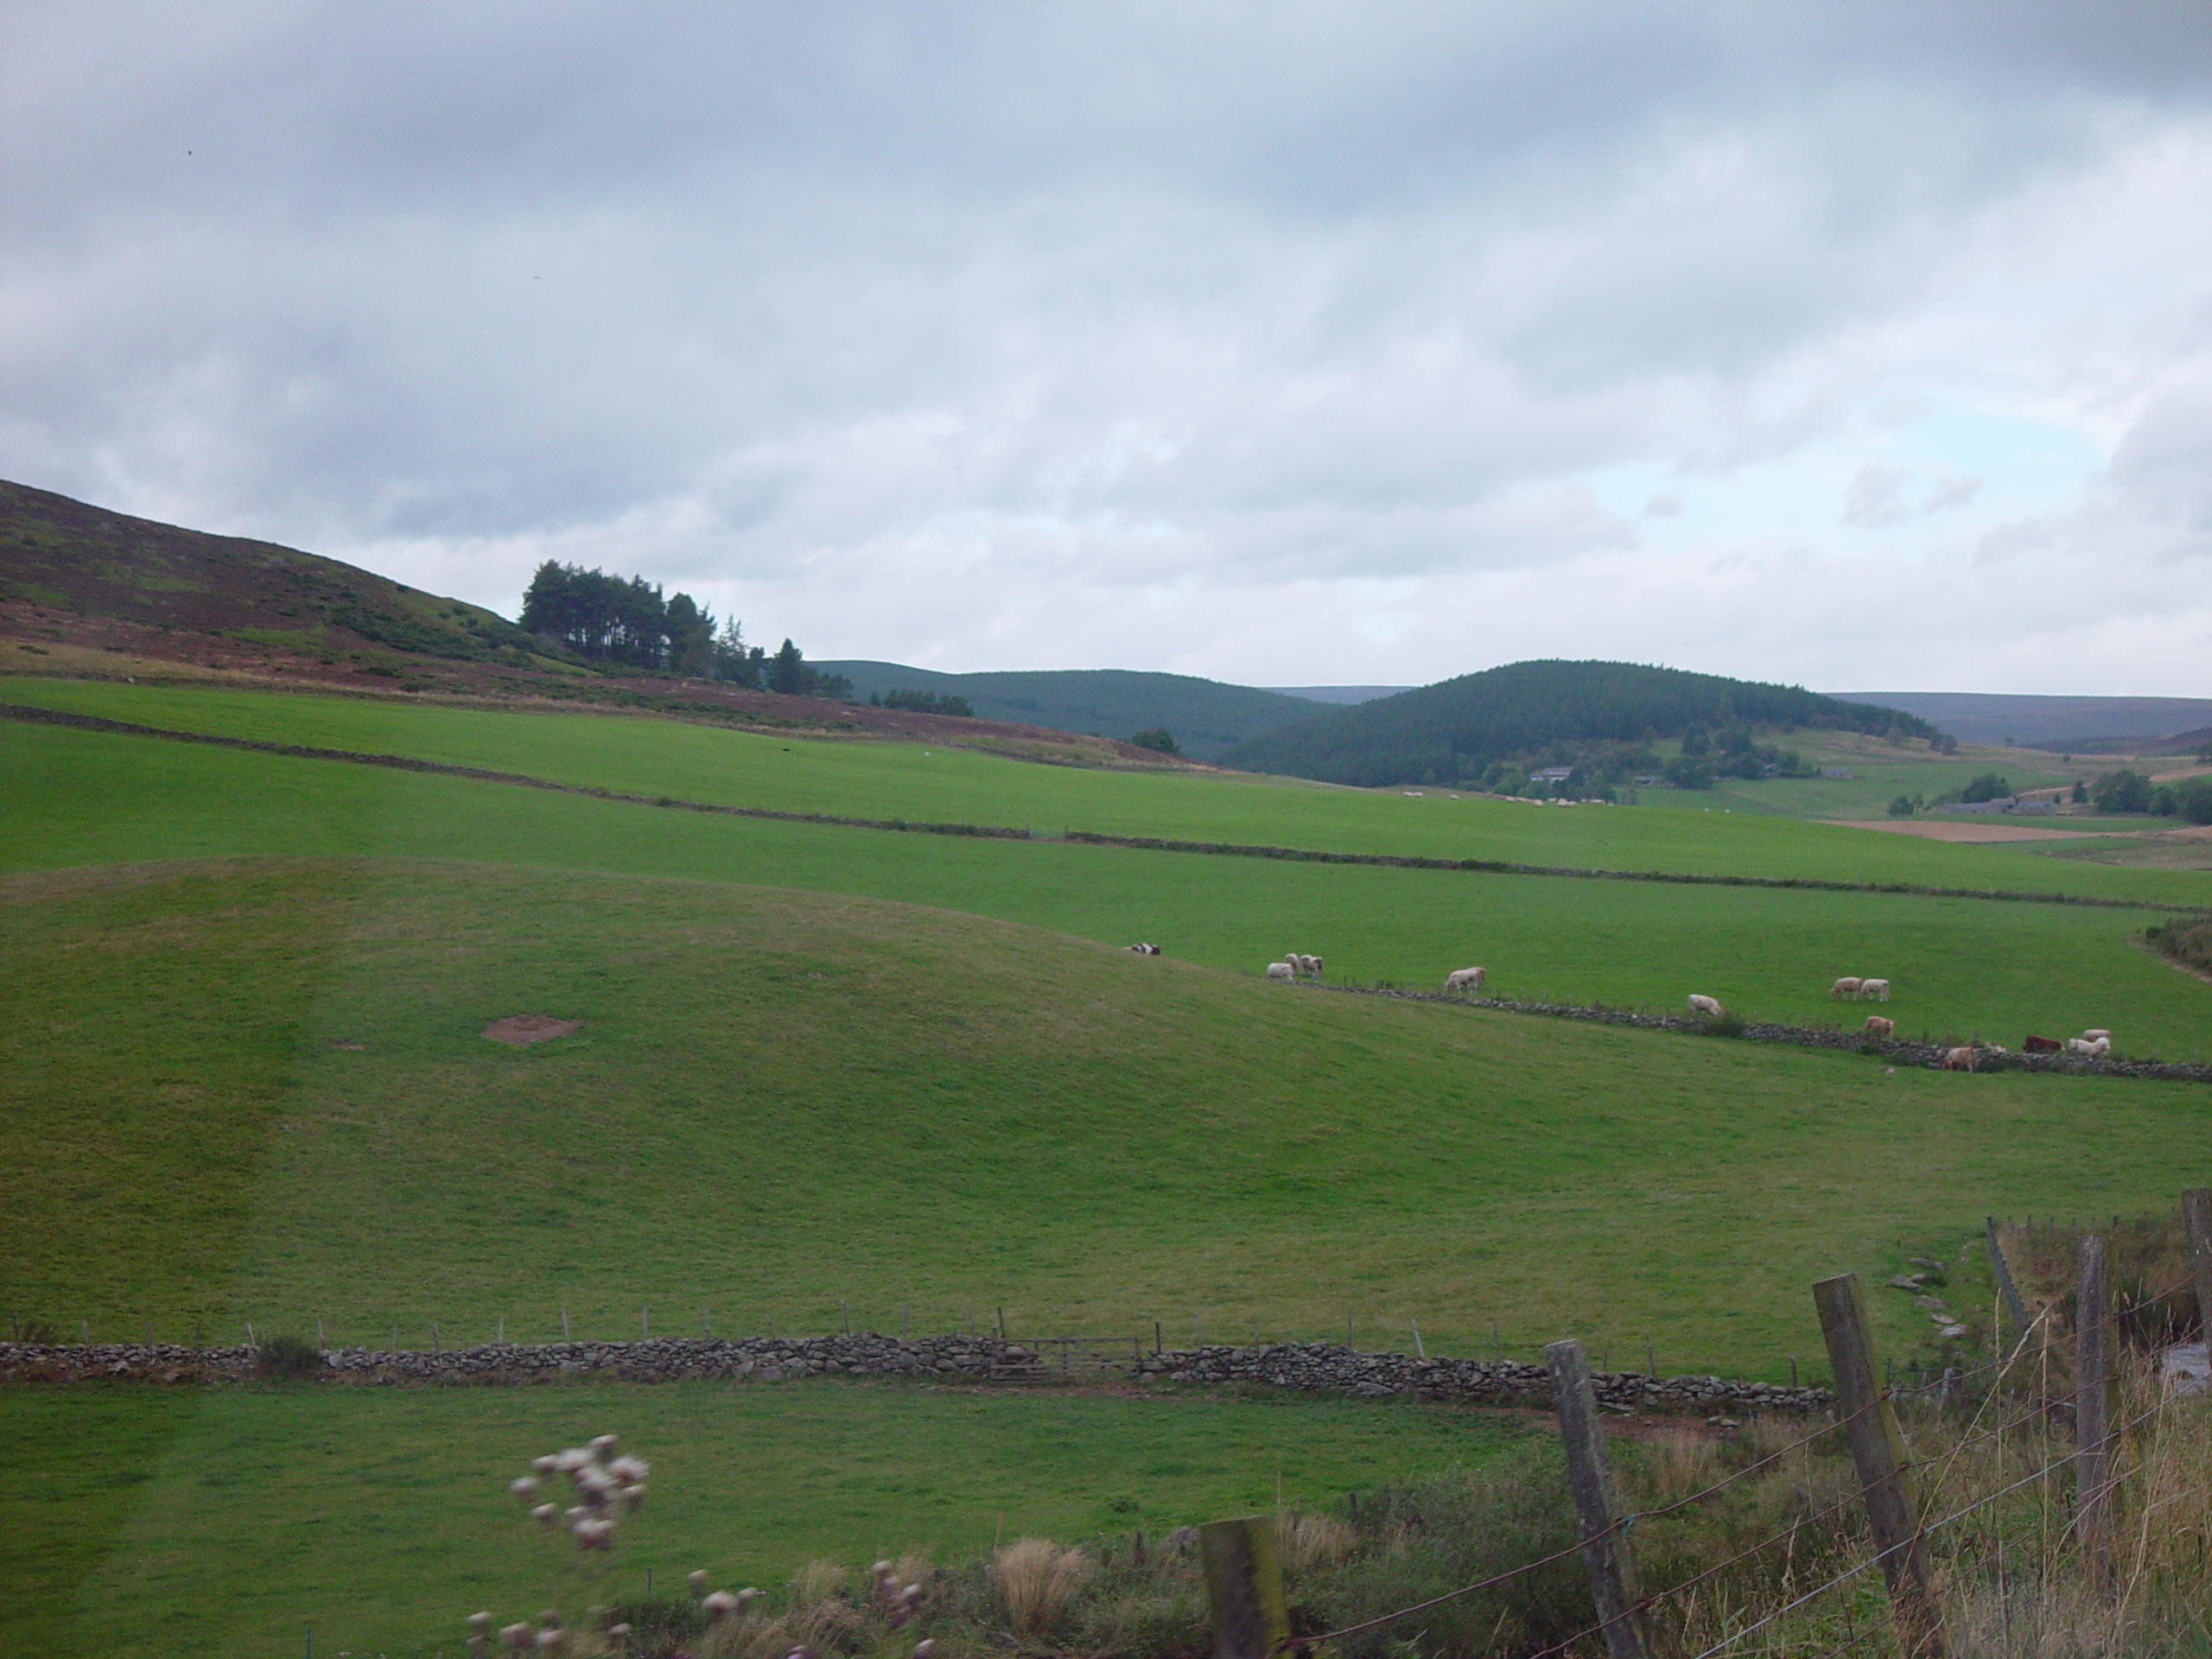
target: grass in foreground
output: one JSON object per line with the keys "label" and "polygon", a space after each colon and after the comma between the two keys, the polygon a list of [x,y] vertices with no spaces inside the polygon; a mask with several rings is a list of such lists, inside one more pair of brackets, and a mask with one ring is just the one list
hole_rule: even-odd
{"label": "grass in foreground", "polygon": [[1075,1539],[1143,1529],[1154,1540],[1173,1526],[1274,1504],[1327,1502],[1349,1491],[1484,1465],[1524,1433],[1516,1418],[1408,1405],[1319,1400],[995,1394],[897,1386],[674,1384],[507,1389],[237,1389],[192,1394],[132,1387],[0,1389],[0,1436],[10,1447],[11,1478],[0,1499],[0,1648],[10,1654],[233,1655],[298,1652],[308,1625],[319,1653],[461,1653],[463,1617],[482,1606],[524,1618],[562,1598],[562,1557],[525,1524],[505,1487],[534,1456],[607,1432],[652,1463],[648,1505],[627,1522],[602,1594],[642,1599],[650,1567],[656,1593],[679,1595],[690,1569],[774,1589],[817,1557],[864,1567],[887,1550],[957,1560],[1031,1532]]}

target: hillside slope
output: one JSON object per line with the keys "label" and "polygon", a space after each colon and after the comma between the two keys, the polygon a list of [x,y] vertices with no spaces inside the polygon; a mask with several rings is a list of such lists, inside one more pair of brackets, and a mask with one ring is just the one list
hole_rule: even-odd
{"label": "hillside slope", "polygon": [[1631,664],[1546,660],[1510,664],[1330,712],[1237,747],[1223,758],[1230,766],[1364,786],[1449,783],[1478,776],[1493,761],[1540,755],[1550,744],[1599,741],[1635,743],[1733,724],[1810,727],[1878,733],[1897,727],[1909,735],[1932,736],[1934,728],[1910,715],[1829,698],[1803,690]]}
{"label": "hillside slope", "polygon": [[531,636],[487,609],[416,590],[357,566],[275,543],[219,536],[125,515],[13,482],[0,480],[0,606],[107,618],[143,632],[209,638],[314,657],[376,648],[434,658],[549,667]]}
{"label": "hillside slope", "polygon": [[1955,735],[1969,741],[2082,753],[2195,733],[2212,724],[2212,699],[2171,697],[2082,696],[1942,692],[1847,692],[1830,695],[1904,711],[1935,723]]}
{"label": "hillside slope", "polygon": [[888,663],[852,660],[819,663],[818,669],[850,678],[859,698],[902,689],[966,696],[980,717],[1124,739],[1138,731],[1166,728],[1185,755],[1211,761],[1238,743],[1314,716],[1314,702],[1302,697],[1182,675],[1116,670],[1090,670],[948,673]]}

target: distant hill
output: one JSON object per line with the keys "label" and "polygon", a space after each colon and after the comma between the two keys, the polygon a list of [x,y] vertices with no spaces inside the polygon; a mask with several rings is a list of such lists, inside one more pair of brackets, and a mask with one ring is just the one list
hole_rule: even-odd
{"label": "distant hill", "polygon": [[1301,697],[1181,675],[1118,670],[1020,671],[949,673],[874,660],[817,661],[816,668],[849,678],[857,699],[903,689],[966,696],[978,717],[1124,739],[1135,732],[1166,728],[1182,753],[1198,760],[1214,760],[1234,745],[1315,715],[1315,704]]}
{"label": "distant hill", "polygon": [[2183,743],[2183,736],[2212,724],[2212,700],[2165,697],[2083,696],[1936,692],[1851,692],[1834,695],[1907,712],[1929,721],[1965,741],[2085,753],[2151,746],[2155,740],[2170,740],[2177,747],[2195,746]]}
{"label": "distant hill", "polygon": [[1797,726],[1932,737],[1935,728],[1910,714],[1830,698],[1804,690],[1630,664],[1548,660],[1509,664],[1387,697],[1335,709],[1238,746],[1223,758],[1231,766],[1366,786],[1455,781],[1477,775],[1491,762],[1537,755],[1551,745],[1674,738],[1696,727]]}
{"label": "distant hill", "polygon": [[421,592],[340,561],[264,542],[214,535],[121,514],[23,485],[0,480],[0,605],[16,604],[113,620],[137,629],[207,638],[309,656],[356,652],[371,645],[431,658],[550,667],[531,636],[485,608]]}
{"label": "distant hill", "polygon": [[1323,685],[1303,687],[1270,687],[1262,689],[1318,702],[1331,704],[1355,704],[1398,694],[1415,688],[1404,685]]}

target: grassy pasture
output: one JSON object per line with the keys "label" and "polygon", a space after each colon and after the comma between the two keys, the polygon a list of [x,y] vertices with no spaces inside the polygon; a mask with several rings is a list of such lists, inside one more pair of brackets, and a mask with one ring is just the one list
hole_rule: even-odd
{"label": "grassy pasture", "polygon": [[2026,1031],[2065,1034],[2094,1024],[2118,1031],[2123,1051],[2186,1059],[2206,1051],[2211,991],[2133,945],[2147,913],[2033,904],[1440,873],[1160,854],[1043,842],[1000,842],[717,818],[454,779],[98,734],[0,724],[0,759],[23,786],[0,798],[0,856],[16,869],[206,855],[392,855],[750,882],[899,899],[1038,925],[1112,944],[1150,938],[1178,958],[1249,974],[1287,948],[1319,950],[1340,981],[1435,986],[1446,967],[1483,962],[1499,995],[1678,1008],[1689,990],[1703,990],[1750,1017],[1856,1023],[1864,1011],[1825,999],[1837,973],[1885,974],[1898,988],[1886,1011],[1906,1030],[2014,1045]]}
{"label": "grassy pasture", "polygon": [[809,739],[632,717],[477,710],[372,700],[21,678],[4,683],[8,699],[170,728],[414,757],[678,798],[841,815],[1024,825],[1047,835],[1071,827],[1104,833],[1579,866],[2043,890],[2212,905],[2212,875],[2055,861],[2018,849],[1953,845],[1748,812],[1723,812],[1711,799],[1653,791],[1668,806],[1553,808],[1434,791],[1361,791],[1232,773],[1112,772],[1035,765],[968,751],[853,739]]}
{"label": "grassy pasture", "polygon": [[570,1552],[531,1532],[504,1487],[532,1456],[608,1431],[653,1463],[651,1503],[628,1522],[601,1585],[605,1599],[642,1595],[650,1565],[656,1594],[682,1594],[689,1569],[775,1590],[809,1560],[827,1556],[861,1572],[882,1553],[986,1550],[1001,1522],[1007,1537],[1147,1532],[1274,1503],[1278,1472],[1287,1503],[1324,1502],[1347,1491],[1479,1463],[1522,1431],[1513,1419],[1414,1406],[1322,1401],[1000,1395],[911,1387],[670,1384],[502,1390],[226,1389],[196,1395],[139,1388],[0,1389],[0,1424],[15,1474],[0,1499],[0,1650],[10,1654],[249,1655],[297,1653],[310,1624],[318,1653],[460,1653],[462,1618],[480,1607],[524,1618],[551,1599]]}
{"label": "grassy pasture", "polygon": [[[2203,1143],[2212,1092],[2193,1085],[1897,1071],[1852,1058],[1292,990],[1185,963],[1147,960],[1039,929],[842,895],[483,867],[270,860],[13,879],[0,887],[0,1015],[16,1039],[0,1101],[0,1145],[16,1195],[0,1217],[0,1307],[105,1336],[309,1329],[321,1317],[333,1342],[456,1341],[552,1337],[565,1305],[580,1334],[624,1335],[649,1306],[658,1329],[827,1330],[847,1302],[857,1323],[976,1327],[1002,1305],[1016,1331],[1118,1332],[1160,1319],[1171,1335],[1330,1336],[1400,1343],[1413,1317],[1440,1348],[1480,1351],[1493,1319],[1522,1354],[1568,1329],[1624,1358],[1650,1337],[1667,1367],[1778,1375],[1789,1351],[1811,1352],[1804,1285],[1840,1265],[1887,1272],[1902,1254],[1969,1238],[1983,1213],[2143,1209],[2164,1203]],[[579,1034],[520,1051],[481,1040],[484,1023],[523,1010],[585,1020]],[[1923,1328],[1898,1306],[1887,1335],[1906,1344]]]}

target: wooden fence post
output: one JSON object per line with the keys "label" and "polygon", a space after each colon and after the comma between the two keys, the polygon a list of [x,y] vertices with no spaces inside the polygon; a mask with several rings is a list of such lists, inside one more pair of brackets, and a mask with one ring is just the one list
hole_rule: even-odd
{"label": "wooden fence post", "polygon": [[1288,1641],[1288,1622],[1277,1555],[1273,1516],[1260,1515],[1208,1522],[1199,1529],[1200,1554],[1210,1609],[1215,1659],[1268,1659]]}
{"label": "wooden fence post", "polygon": [[2115,1387],[2104,1240],[2093,1233],[2080,1239],[2077,1256],[2075,1524],[2093,1586],[2100,1595],[2110,1596],[2114,1581],[2108,1524],[2112,1461],[2110,1440]]}
{"label": "wooden fence post", "polygon": [[2025,1333],[2029,1324],[2027,1314],[1999,1243],[1998,1224],[1994,1217],[1986,1218],[1986,1243],[1993,1275],[2007,1311],[2018,1332]]}
{"label": "wooden fence post", "polygon": [[2193,1268],[2195,1287],[2198,1304],[2200,1340],[2212,1342],[2212,1188],[2196,1188],[2182,1194],[2182,1210],[2186,1241]]}
{"label": "wooden fence post", "polygon": [[1931,1595],[1929,1569],[1919,1529],[1918,1507],[1909,1475],[1901,1434],[1886,1390],[1878,1387],[1860,1284],[1856,1274],[1847,1274],[1815,1282],[1814,1297],[1831,1364],[1836,1396],[1861,1490],[1862,1499],[1891,1603],[1901,1650],[1910,1659],[1942,1659],[1945,1644],[1940,1609]]}
{"label": "wooden fence post", "polygon": [[1548,1344],[1544,1351],[1567,1463],[1570,1485],[1580,1525],[1582,1555],[1592,1581],[1593,1598],[1611,1659],[1646,1659],[1648,1646],[1638,1578],[1626,1535],[1615,1526],[1612,1475],[1604,1448],[1592,1379],[1580,1342],[1571,1338]]}

